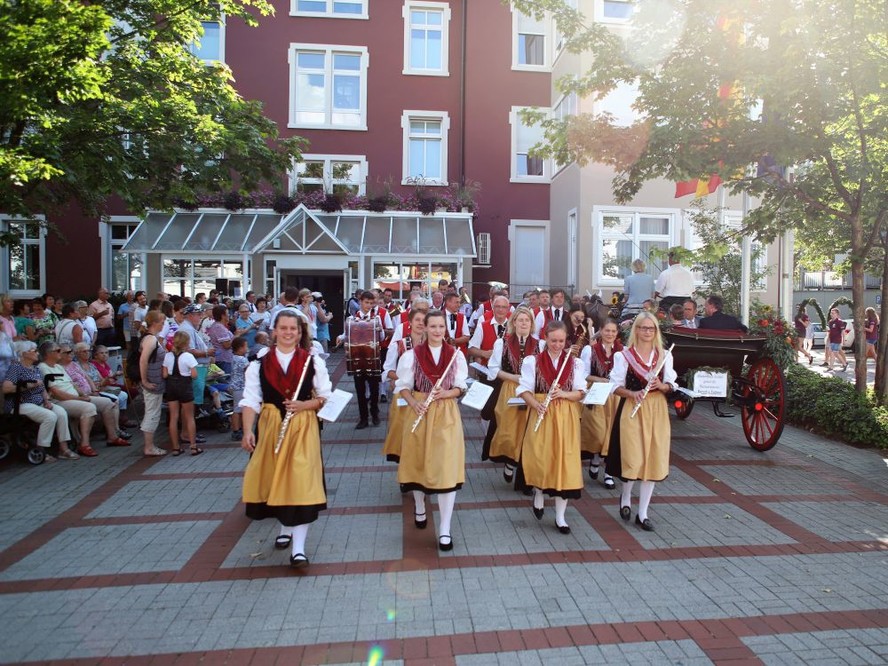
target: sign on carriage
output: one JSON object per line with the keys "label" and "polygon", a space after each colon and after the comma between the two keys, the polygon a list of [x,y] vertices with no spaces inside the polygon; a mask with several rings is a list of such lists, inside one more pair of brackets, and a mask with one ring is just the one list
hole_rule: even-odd
{"label": "sign on carriage", "polygon": [[693,374],[693,383],[692,390],[700,397],[723,398],[727,398],[728,376],[728,372],[710,371],[698,371]]}

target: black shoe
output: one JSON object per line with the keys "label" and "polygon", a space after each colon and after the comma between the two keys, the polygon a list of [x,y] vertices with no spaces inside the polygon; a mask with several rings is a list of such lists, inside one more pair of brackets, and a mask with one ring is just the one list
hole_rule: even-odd
{"label": "black shoe", "polygon": [[529,488],[525,487],[522,491],[522,494],[525,496],[532,496],[532,490]]}
{"label": "black shoe", "polygon": [[129,440],[132,438],[132,434],[118,428],[117,433],[117,437],[125,440]]}
{"label": "black shoe", "polygon": [[380,418],[378,414],[376,414],[372,416],[372,422],[374,426],[379,426],[380,424]]}
{"label": "black shoe", "polygon": [[[438,546],[439,550],[445,552],[453,550],[453,541],[450,535],[441,535],[438,540]],[[442,540],[446,539],[448,541],[446,543]]]}
{"label": "black shoe", "polygon": [[594,467],[590,466],[589,471],[589,478],[596,481],[599,475],[599,467]]}
{"label": "black shoe", "polygon": [[287,548],[291,545],[292,539],[292,535],[285,535],[281,534],[276,537],[274,543],[275,549],[282,550]]}
{"label": "black shoe", "polygon": [[631,506],[621,506],[619,512],[622,519],[627,522],[631,519]]}
{"label": "black shoe", "polygon": [[380,397],[380,403],[384,404],[387,403],[387,395],[383,393]]}
{"label": "black shoe", "polygon": [[304,568],[310,565],[308,558],[302,553],[298,553],[290,556],[290,567],[296,569]]}
{"label": "black shoe", "polygon": [[641,526],[644,531],[654,531],[654,527],[650,519],[644,519],[643,521],[639,519],[638,515],[636,515],[635,520],[636,525]]}
{"label": "black shoe", "polygon": [[[425,529],[428,523],[427,519],[427,515],[424,511],[423,513],[415,513],[414,516],[415,516],[414,521],[416,528],[421,529]],[[419,516],[424,516],[420,521]]]}
{"label": "black shoe", "polygon": [[354,429],[358,430],[362,430],[368,428],[368,424],[367,420],[360,420]]}
{"label": "black shoe", "polygon": [[541,520],[543,518],[544,514],[544,508],[540,508],[532,507],[533,513],[537,520]]}
{"label": "black shoe", "polygon": [[503,477],[506,483],[511,483],[514,478],[514,468],[510,468],[507,464],[503,469]]}
{"label": "black shoe", "polygon": [[567,525],[559,525],[555,524],[559,532],[566,535],[571,533],[571,528]]}
{"label": "black shoe", "polygon": [[612,476],[605,476],[604,483],[604,487],[609,490],[613,490],[615,487],[615,482]]}

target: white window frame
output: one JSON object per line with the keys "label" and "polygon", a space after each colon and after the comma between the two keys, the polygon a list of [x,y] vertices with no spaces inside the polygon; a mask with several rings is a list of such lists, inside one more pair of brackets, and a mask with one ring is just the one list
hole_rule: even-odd
{"label": "white window frame", "polygon": [[[123,224],[134,226],[133,230],[142,220],[136,216],[112,216],[99,220],[99,236],[101,244],[101,284],[113,291],[111,282],[113,259],[113,253],[125,244],[126,240],[114,239],[111,230],[111,226]],[[145,274],[147,257],[146,253],[140,253],[142,270],[142,274],[140,278],[140,283],[134,286],[133,290],[145,290],[146,278]]]}
{"label": "white window frame", "polygon": [[47,291],[46,286],[46,235],[45,219],[44,215],[38,215],[31,219],[23,219],[19,217],[6,215],[0,215],[0,226],[7,232],[10,224],[27,224],[31,223],[39,225],[39,237],[36,239],[22,240],[22,245],[39,245],[39,285],[37,289],[12,289],[10,285],[10,261],[9,247],[3,247],[0,256],[0,265],[2,265],[2,275],[0,279],[5,292],[13,299],[25,299],[40,296]]}
{"label": "white window frame", "polygon": [[322,12],[307,11],[298,9],[298,0],[290,0],[290,16],[322,18],[351,19],[365,20],[369,19],[368,6],[369,0],[347,0],[350,2],[362,4],[362,10],[361,14],[341,13],[334,12],[334,4],[336,0],[326,0],[326,10]]}
{"label": "white window frame", "polygon": [[403,139],[402,148],[402,185],[414,184],[416,179],[410,176],[410,124],[412,120],[428,120],[441,122],[441,179],[436,179],[423,176],[422,184],[429,186],[448,186],[448,142],[450,123],[449,112],[443,111],[405,110],[402,114],[401,122]]}
{"label": "white window frame", "polygon": [[[334,184],[354,184],[358,186],[358,195],[365,195],[368,170],[368,162],[365,155],[310,154],[304,152],[302,162],[324,162],[324,175],[322,179],[325,193],[332,193]],[[333,180],[333,162],[349,162],[358,164],[360,171],[358,182]],[[288,191],[292,193],[296,191],[299,181],[296,161],[288,173]]]}
{"label": "white window frame", "polygon": [[[610,206],[604,207],[594,206],[591,219],[594,257],[596,286],[609,286],[620,287],[623,283],[623,278],[614,278],[603,274],[604,253],[605,241],[616,236],[606,233],[603,223],[603,217],[611,215],[635,215],[632,249],[633,251],[632,259],[641,258],[649,267],[650,263],[647,257],[641,257],[639,251],[639,240],[665,240],[668,247],[673,247],[681,244],[683,218],[681,209],[667,208],[655,208]],[[637,231],[639,217],[656,217],[669,218],[669,232],[663,238],[659,235],[641,234]]]}
{"label": "white window frame", "polygon": [[[594,5],[594,18],[595,22],[606,23],[618,25],[626,25],[632,23],[632,16],[625,18],[606,17],[604,12],[605,0],[595,0]],[[606,0],[629,5],[634,5],[636,4],[634,0]],[[632,13],[634,15],[634,7]]]}
{"label": "white window frame", "polygon": [[512,106],[509,115],[509,119],[511,139],[510,160],[510,182],[515,183],[532,183],[545,184],[551,182],[552,172],[552,159],[543,159],[543,173],[540,175],[520,175],[518,172],[518,136],[521,128],[531,129],[522,122],[520,116],[520,111],[524,109],[529,109],[534,107]]}
{"label": "white window frame", "polygon": [[[449,24],[451,17],[450,3],[419,0],[405,0],[402,12],[404,23],[404,67],[402,73],[406,75],[441,76],[449,76]],[[411,13],[415,10],[427,10],[433,12],[441,12],[442,16],[441,37],[441,61],[442,65],[441,69],[434,69],[414,68],[411,64],[411,46],[412,42],[411,35],[412,30]]]}
{"label": "white window frame", "polygon": [[[190,47],[192,54],[201,59],[206,65],[223,64],[227,61],[225,59],[226,49],[226,18],[223,13],[218,20],[213,20],[201,21],[202,24],[219,23],[219,59],[211,59],[201,58],[196,51],[196,45],[192,44]],[[204,30],[204,37],[206,36]]]}
{"label": "white window frame", "polygon": [[[553,37],[552,20],[542,20],[543,33],[519,33],[519,21],[523,14],[513,7],[511,8],[512,18],[512,69],[517,71],[540,72],[551,72],[553,57],[553,50],[552,45]],[[538,34],[542,35],[544,40],[543,51],[543,64],[539,65],[531,64],[519,64],[519,57],[520,34]]]}
{"label": "white window frame", "polygon": [[[367,47],[359,46],[302,43],[291,43],[288,52],[289,74],[289,92],[288,129],[332,129],[344,131],[367,131],[367,95],[369,56]],[[325,56],[325,122],[318,124],[296,122],[297,53],[306,51],[323,52]],[[360,123],[354,126],[340,125],[332,123],[333,105],[332,81],[333,75],[333,58],[336,54],[359,55],[361,59],[360,78]]]}
{"label": "white window frame", "polygon": [[516,261],[515,252],[516,248],[513,239],[515,229],[522,227],[544,228],[545,244],[543,255],[544,266],[543,267],[543,281],[540,286],[551,284],[550,277],[550,269],[551,225],[549,220],[515,219],[511,219],[509,225],[508,233],[510,266],[510,285],[523,285],[527,283],[520,279],[519,268]]}

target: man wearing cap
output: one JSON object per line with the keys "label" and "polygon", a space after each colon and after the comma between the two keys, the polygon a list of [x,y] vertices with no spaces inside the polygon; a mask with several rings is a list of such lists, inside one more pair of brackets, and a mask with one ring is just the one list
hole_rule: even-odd
{"label": "man wearing cap", "polygon": [[190,304],[183,309],[184,320],[179,327],[179,331],[187,333],[190,338],[189,351],[197,361],[197,377],[193,380],[194,399],[195,405],[202,405],[205,385],[209,366],[213,363],[215,351],[213,347],[208,344],[199,330],[202,316],[202,306],[197,304]]}
{"label": "man wearing cap", "polygon": [[116,336],[114,328],[114,319],[115,313],[113,305],[108,300],[109,292],[106,288],[102,287],[98,291],[96,300],[89,304],[87,312],[95,321],[97,328],[97,333],[94,344],[106,346],[112,346],[116,345]]}

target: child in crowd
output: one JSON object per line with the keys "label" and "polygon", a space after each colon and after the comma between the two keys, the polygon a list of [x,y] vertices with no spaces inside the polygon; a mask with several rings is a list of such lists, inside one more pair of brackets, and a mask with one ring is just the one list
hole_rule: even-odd
{"label": "child in crowd", "polygon": [[247,356],[248,346],[246,338],[238,337],[233,340],[232,345],[233,361],[231,378],[229,386],[233,397],[232,434],[232,440],[240,441],[243,437],[240,402],[243,397],[245,381],[245,373],[249,364]]}

